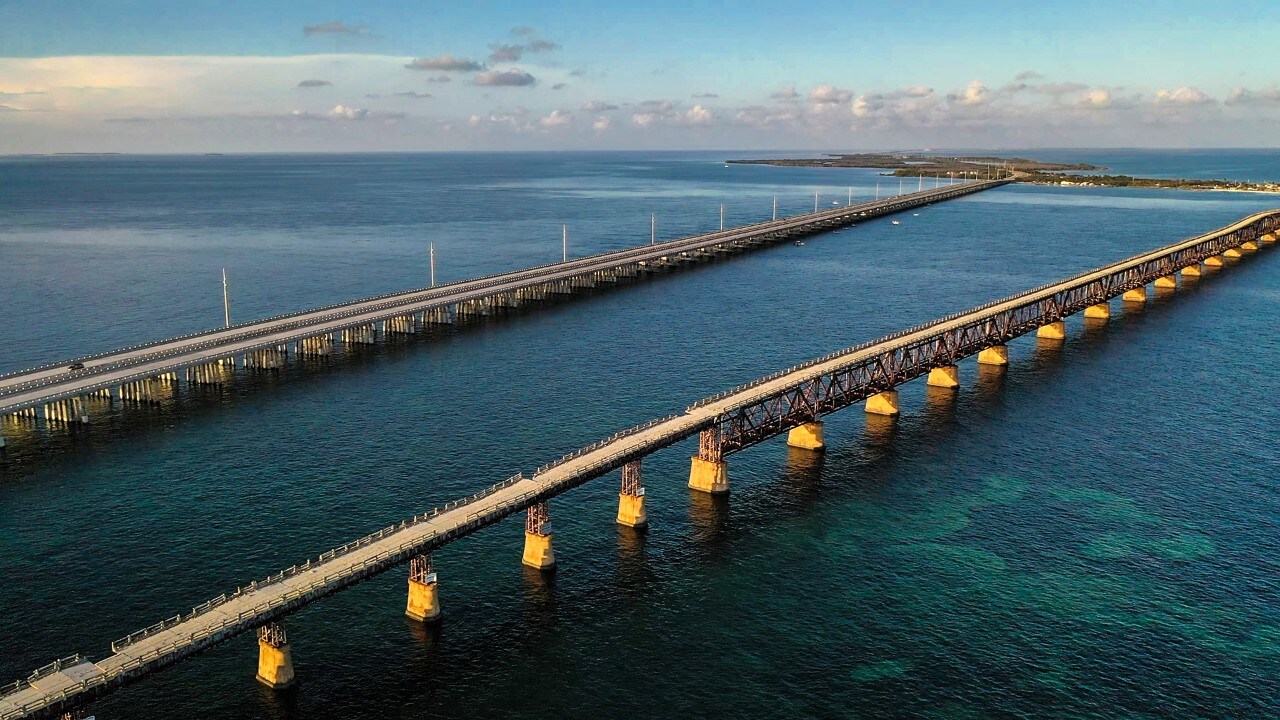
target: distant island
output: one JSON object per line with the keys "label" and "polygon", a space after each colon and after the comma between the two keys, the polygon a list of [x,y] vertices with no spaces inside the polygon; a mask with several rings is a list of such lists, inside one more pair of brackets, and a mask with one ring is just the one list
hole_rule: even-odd
{"label": "distant island", "polygon": [[[891,170],[887,175],[898,177],[1008,177],[1023,183],[1066,186],[1105,187],[1125,187],[1279,193],[1280,182],[1251,182],[1220,179],[1194,179],[1154,178],[1100,174],[1109,168],[1085,163],[1054,163],[1018,157],[981,156],[949,156],[916,154],[856,153],[834,155],[805,159],[766,159],[726,160],[726,164],[755,164],[794,167],[859,168]],[[1075,174],[1066,171],[1085,171],[1099,174]]]}

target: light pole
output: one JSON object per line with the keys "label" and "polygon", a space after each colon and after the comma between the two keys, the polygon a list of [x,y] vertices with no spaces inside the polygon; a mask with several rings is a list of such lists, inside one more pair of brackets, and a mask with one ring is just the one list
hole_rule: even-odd
{"label": "light pole", "polygon": [[436,283],[435,278],[435,261],[434,244],[430,242],[429,247],[430,269],[430,283],[431,287],[434,287]]}
{"label": "light pole", "polygon": [[224,267],[222,270],[222,281],[224,305],[224,315],[225,327],[230,328],[229,307],[229,297],[227,275]]}

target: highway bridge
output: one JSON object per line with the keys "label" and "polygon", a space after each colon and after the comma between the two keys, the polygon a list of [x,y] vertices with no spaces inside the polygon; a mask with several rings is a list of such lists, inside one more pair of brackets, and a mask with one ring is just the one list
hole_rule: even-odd
{"label": "highway bridge", "polygon": [[48,424],[88,423],[90,398],[146,403],[158,402],[172,393],[172,386],[179,382],[216,385],[227,382],[239,367],[271,370],[282,367],[289,352],[304,356],[330,355],[336,342],[354,345],[372,344],[384,337],[416,333],[433,324],[450,324],[563,295],[696,262],[700,262],[974,193],[1008,183],[1009,179],[960,183],[860,204],[846,206],[455,283],[363,299],[50,364],[0,376],[0,416],[35,421],[41,409]]}
{"label": "highway bridge", "polygon": [[790,445],[816,451],[823,449],[822,417],[861,401],[868,413],[898,414],[897,386],[927,374],[929,385],[952,388],[959,384],[958,361],[976,355],[978,362],[998,367],[1008,364],[1007,342],[1033,331],[1052,342],[1065,340],[1065,319],[1078,313],[1099,323],[1109,318],[1113,298],[1126,303],[1146,303],[1148,285],[1176,289],[1181,278],[1201,275],[1276,241],[1280,210],[1251,215],[1233,225],[812,360],[695,402],[684,411],[628,429],[541,466],[529,476],[518,474],[475,494],[402,521],[117,640],[106,657],[96,661],[77,655],[55,661],[0,691],[0,720],[57,716],[243,633],[257,631],[259,644],[258,680],[274,688],[288,686],[294,679],[289,643],[281,621],[301,608],[399,565],[409,564],[407,615],[426,622],[438,619],[437,576],[431,564],[430,552],[515,514],[525,513],[524,564],[545,570],[555,565],[549,522],[548,500],[619,468],[623,471],[617,522],[636,528],[646,525],[642,460],[649,455],[697,434],[699,449],[691,459],[690,488],[716,494],[729,491],[728,455],[786,432]]}

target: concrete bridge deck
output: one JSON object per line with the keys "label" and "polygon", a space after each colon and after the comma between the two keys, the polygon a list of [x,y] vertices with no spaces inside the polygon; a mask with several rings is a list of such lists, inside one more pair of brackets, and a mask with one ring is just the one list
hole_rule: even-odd
{"label": "concrete bridge deck", "polygon": [[[147,400],[149,391],[144,384],[127,393],[124,386],[159,379],[176,382],[181,371],[209,366],[242,357],[247,365],[259,353],[287,352],[290,346],[305,354],[304,342],[319,338],[328,341],[352,331],[351,342],[365,344],[377,337],[377,323],[383,323],[382,334],[413,331],[429,324],[450,323],[467,314],[481,314],[581,288],[653,271],[656,267],[740,252],[774,241],[817,232],[966,195],[1008,183],[1010,179],[959,183],[873,202],[847,206],[471,280],[359,300],[56,363],[0,376],[0,416],[26,413],[33,418],[35,409],[44,406],[47,420],[78,423],[88,416],[81,412],[49,407],[53,402],[81,402],[90,395],[114,394],[122,399]],[[219,383],[218,375],[187,376],[188,382]],[[71,362],[82,362],[84,370],[69,370]]]}
{"label": "concrete bridge deck", "polygon": [[[1251,215],[1233,225],[811,361],[693,403],[685,412],[634,427],[540,467],[531,477],[517,475],[476,494],[407,520],[216,599],[115,642],[110,656],[95,662],[76,656],[55,662],[0,691],[0,720],[53,716],[173,664],[236,635],[269,626],[305,606],[522,511],[528,511],[525,563],[547,568],[551,562],[529,561],[531,541],[550,549],[550,535],[543,530],[547,500],[620,467],[624,474],[619,523],[629,497],[643,519],[643,489],[639,482],[639,462],[645,456],[696,434],[700,435],[699,453],[692,460],[690,488],[714,492],[728,490],[727,454],[786,432],[804,431],[801,447],[821,449],[821,417],[865,398],[868,412],[897,413],[895,387],[925,373],[954,368],[958,360],[978,353],[980,362],[1002,365],[1004,343],[1033,330],[1050,339],[1061,339],[1061,322],[1070,315],[1091,309],[1098,320],[1109,316],[1109,300],[1122,295],[1126,302],[1145,302],[1148,284],[1176,287],[1176,274],[1200,275],[1203,266],[1223,265],[1222,257],[1237,257],[1274,242],[1280,223],[1280,210]],[[434,573],[426,580],[410,580],[411,603],[415,582],[434,591]],[[271,646],[260,634],[260,648]],[[628,488],[628,468],[635,472]]]}

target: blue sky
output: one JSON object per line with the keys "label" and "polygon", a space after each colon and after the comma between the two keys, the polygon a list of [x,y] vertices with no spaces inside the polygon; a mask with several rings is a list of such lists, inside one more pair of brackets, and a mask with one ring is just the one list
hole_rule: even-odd
{"label": "blue sky", "polygon": [[124,0],[57,3],[0,1],[0,152],[88,151],[369,150],[722,147],[827,149],[942,146],[1274,145],[1271,127],[1280,111],[1279,12],[1274,2],[914,2],[801,2],[516,3],[194,1],[182,3]]}

